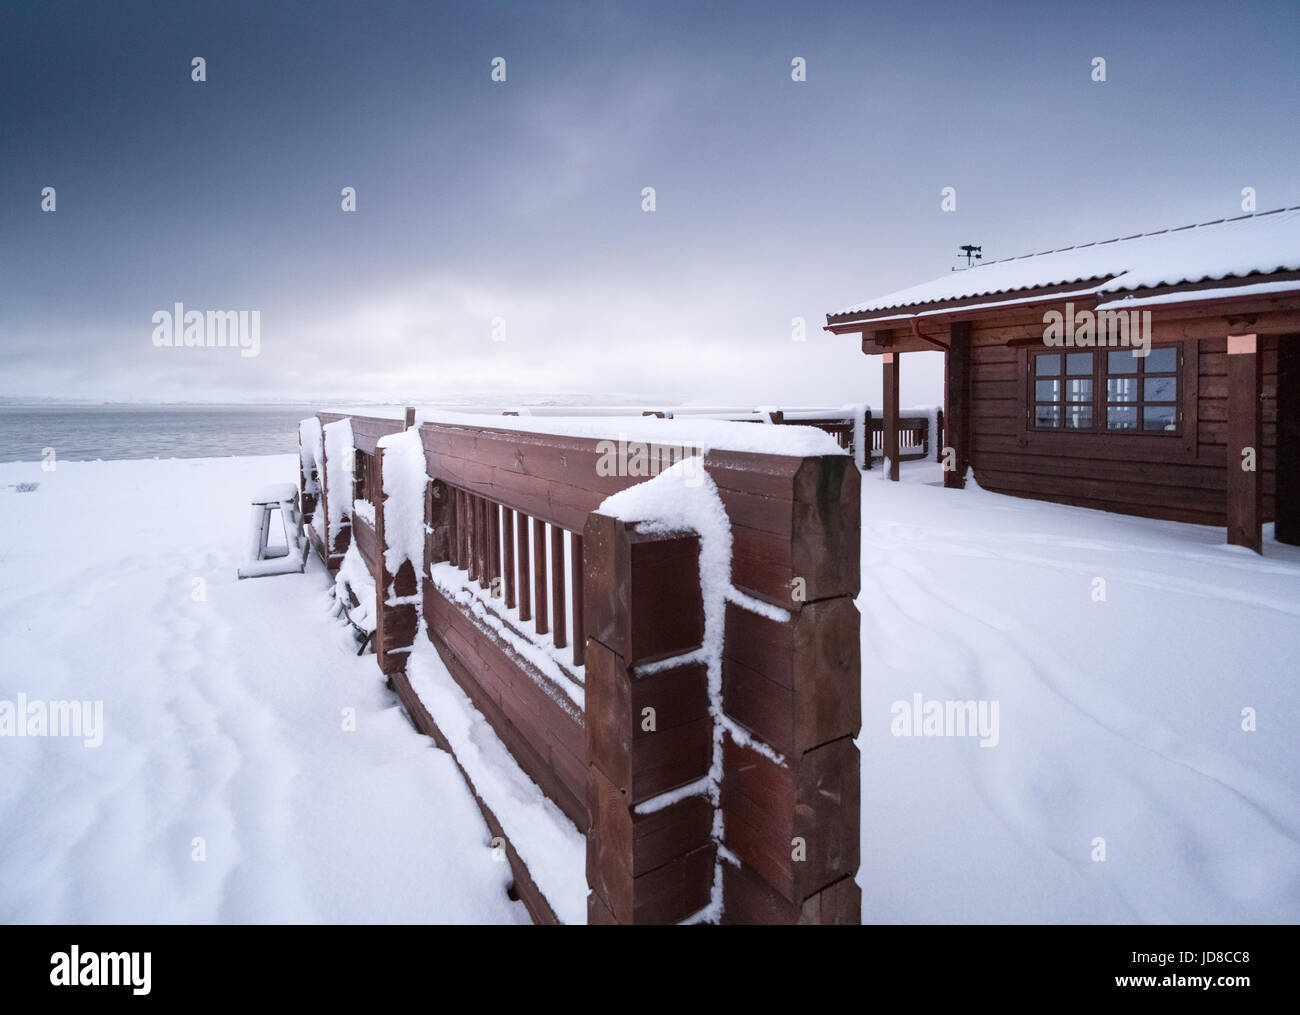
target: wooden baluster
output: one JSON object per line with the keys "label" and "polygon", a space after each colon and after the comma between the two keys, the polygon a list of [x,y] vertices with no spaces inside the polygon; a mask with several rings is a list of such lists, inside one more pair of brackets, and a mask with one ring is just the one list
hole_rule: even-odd
{"label": "wooden baluster", "polygon": [[470,495],[462,492],[461,501],[461,524],[462,536],[461,567],[468,571],[471,564],[472,556],[471,550],[472,546],[473,522],[472,513],[470,509]]}
{"label": "wooden baluster", "polygon": [[460,494],[458,490],[450,489],[448,528],[449,526],[448,553],[448,560],[452,566],[458,568],[460,564],[459,530],[460,522]]}
{"label": "wooden baluster", "polygon": [[520,511],[518,520],[517,539],[519,594],[519,612],[521,621],[528,621],[532,617],[530,584],[531,580],[529,542],[529,516]]}
{"label": "wooden baluster", "polygon": [[516,606],[515,587],[515,555],[513,522],[515,513],[507,507],[502,507],[502,548],[504,556],[504,589],[505,605],[507,609],[512,609]]}
{"label": "wooden baluster", "polygon": [[567,642],[566,604],[564,562],[564,544],[565,530],[553,525],[550,530],[551,540],[550,556],[551,563],[552,623],[553,643],[556,648],[564,648]]}
{"label": "wooden baluster", "polygon": [[490,581],[490,575],[489,546],[490,542],[488,524],[488,505],[486,500],[482,498],[476,498],[478,515],[477,519],[478,527],[478,571],[480,588],[488,589]]}
{"label": "wooden baluster", "polygon": [[570,551],[571,555],[570,566],[573,607],[573,666],[584,666],[585,644],[583,597],[583,537],[577,533],[572,533],[570,537]]}
{"label": "wooden baluster", "polygon": [[502,576],[500,546],[499,542],[500,532],[500,507],[495,501],[486,501],[485,506],[488,516],[488,524],[486,528],[486,534],[489,542],[488,551],[488,566],[490,591],[494,597],[501,594],[499,580]]}
{"label": "wooden baluster", "polygon": [[535,592],[535,629],[537,634],[542,635],[548,633],[546,555],[546,524],[541,519],[533,518],[533,581]]}
{"label": "wooden baluster", "polygon": [[468,580],[472,583],[479,578],[479,556],[477,552],[479,533],[479,520],[477,512],[477,498],[473,495],[466,492],[465,497],[466,517],[468,522],[466,543]]}

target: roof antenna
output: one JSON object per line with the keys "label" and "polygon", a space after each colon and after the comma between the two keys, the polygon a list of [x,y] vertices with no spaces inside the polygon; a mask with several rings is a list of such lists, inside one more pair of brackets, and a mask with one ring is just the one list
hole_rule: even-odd
{"label": "roof antenna", "polygon": [[[959,256],[965,255],[967,262],[967,268],[971,267],[973,260],[977,260],[982,259],[982,246],[967,244],[961,246]],[[951,270],[959,270],[955,268]]]}

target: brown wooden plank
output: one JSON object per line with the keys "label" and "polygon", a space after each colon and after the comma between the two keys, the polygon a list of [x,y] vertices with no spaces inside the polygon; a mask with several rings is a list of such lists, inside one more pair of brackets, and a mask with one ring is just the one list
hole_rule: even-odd
{"label": "brown wooden plank", "polygon": [[[944,485],[948,488],[963,489],[972,451],[971,432],[971,392],[973,383],[970,324],[966,322],[951,326],[949,340],[950,347],[945,356],[945,403],[943,445],[952,448],[954,452],[953,468],[944,471]],[[1014,376],[1018,366],[1017,360],[1008,360],[1003,366]]]}
{"label": "brown wooden plank", "polygon": [[585,645],[586,639],[584,617],[584,557],[583,536],[578,533],[572,533],[570,537],[571,572],[570,576],[573,610],[573,652],[572,659],[575,667],[584,666]]}
{"label": "brown wooden plank", "polygon": [[444,484],[442,488],[448,495],[448,539],[447,548],[448,560],[454,567],[461,568],[460,548],[460,528],[462,524],[460,505],[461,492]]}
{"label": "brown wooden plank", "polygon": [[516,607],[515,552],[514,519],[514,512],[508,508],[502,508],[502,538],[501,543],[504,556],[503,566],[504,574],[504,591],[505,605],[508,610]]}
{"label": "brown wooden plank", "polygon": [[529,536],[530,520],[528,515],[521,512],[518,515],[517,538],[518,575],[519,588],[518,595],[519,614],[521,621],[529,621],[532,616],[531,571],[530,564]]}
{"label": "brown wooden plank", "polygon": [[883,353],[882,360],[883,382],[883,415],[884,439],[883,452],[889,463],[888,478],[892,481],[899,481],[899,460],[898,423],[899,397],[899,353]]}
{"label": "brown wooden plank", "polygon": [[491,578],[490,571],[490,542],[488,500],[483,497],[476,497],[475,501],[478,566],[478,581],[480,588],[485,589],[489,587]]}
{"label": "brown wooden plank", "polygon": [[1275,470],[1265,475],[1276,475],[1275,502],[1273,512],[1275,519],[1274,536],[1280,542],[1300,546],[1300,333],[1279,337],[1276,350],[1278,395],[1276,410],[1277,452]]}
{"label": "brown wooden plank", "polygon": [[534,600],[534,620],[536,633],[540,635],[548,633],[546,549],[546,524],[541,518],[533,517],[533,582],[535,594]]}
{"label": "brown wooden plank", "polygon": [[1226,523],[1228,543],[1262,552],[1261,478],[1257,459],[1252,469],[1245,468],[1245,456],[1258,457],[1261,443],[1261,419],[1260,396],[1262,367],[1257,334],[1228,336],[1228,386]]}
{"label": "brown wooden plank", "polygon": [[[850,876],[858,869],[860,769],[859,752],[848,736],[809,751],[781,766],[726,736],[723,743],[723,778],[721,790],[726,845],[787,900],[797,903],[844,876]],[[793,855],[792,843],[799,837],[807,854],[800,860]]]}
{"label": "brown wooden plank", "polygon": [[564,544],[565,530],[553,525],[550,530],[551,543],[550,548],[553,644],[557,648],[564,648],[567,644],[567,625],[566,592],[564,557]]}
{"label": "brown wooden plank", "polygon": [[587,736],[583,720],[571,701],[572,712],[557,705],[568,697],[489,629],[484,627],[430,584],[426,585],[424,600],[430,638],[439,650],[453,677],[487,719],[525,772],[581,827],[585,827],[585,770],[553,752],[553,741],[564,742],[566,754],[576,745],[585,745]]}
{"label": "brown wooden plank", "polygon": [[501,586],[498,581],[502,576],[500,542],[500,506],[490,501],[485,503],[485,509],[488,519],[486,530],[488,542],[488,557],[489,581],[494,595],[501,596]]}
{"label": "brown wooden plank", "polygon": [[466,522],[466,542],[465,546],[467,563],[466,568],[469,582],[476,582],[480,576],[479,567],[479,556],[477,550],[479,539],[479,527],[477,511],[477,498],[466,491],[464,499]]}

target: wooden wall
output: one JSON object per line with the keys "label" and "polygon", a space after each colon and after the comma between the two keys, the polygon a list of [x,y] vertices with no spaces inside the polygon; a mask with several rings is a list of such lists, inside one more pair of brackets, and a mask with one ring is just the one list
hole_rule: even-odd
{"label": "wooden wall", "polygon": [[[1185,436],[1034,431],[1028,427],[1029,356],[1044,347],[1026,343],[1026,335],[1042,326],[1042,307],[1031,315],[972,321],[971,395],[971,463],[977,483],[991,491],[1142,516],[1222,526],[1226,521],[1227,320],[1220,336],[1165,338],[1157,326],[1156,345],[1178,342],[1184,350],[1184,369],[1180,377]],[[1263,370],[1263,447],[1260,454],[1264,522],[1274,518],[1277,434],[1277,335],[1260,335]],[[1214,330],[1201,323],[1198,331]]]}

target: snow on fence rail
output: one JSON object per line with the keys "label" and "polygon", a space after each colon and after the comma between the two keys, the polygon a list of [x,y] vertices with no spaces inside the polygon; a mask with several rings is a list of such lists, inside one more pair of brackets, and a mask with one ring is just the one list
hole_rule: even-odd
{"label": "snow on fence rail", "polygon": [[[858,472],[827,436],[705,420],[549,419],[438,416],[408,431],[399,420],[320,414],[326,426],[350,417],[355,459],[335,470],[323,450],[316,510],[327,514],[332,481],[347,482],[351,513],[334,544],[313,541],[326,563],[345,564],[347,533],[374,580],[375,652],[416,725],[457,755],[437,726],[447,698],[418,694],[406,661],[434,649],[453,680],[530,782],[586,837],[587,899],[557,898],[562,883],[528,838],[539,819],[517,820],[518,801],[489,787],[510,780],[469,779],[493,833],[503,835],[520,896],[537,922],[572,921],[585,904],[588,922],[857,922],[859,728]],[[730,548],[724,569],[700,545],[709,523],[657,525],[654,516],[630,521],[601,510],[607,499],[646,480],[607,469],[610,439],[627,433],[653,440],[697,433],[696,459],[715,490]],[[373,505],[373,524],[355,509],[360,502]]]}
{"label": "snow on fence rail", "polygon": [[[764,407],[751,409],[720,407],[524,407],[506,410],[504,415],[538,417],[643,415],[686,422],[703,419],[812,427],[829,434],[841,448],[854,456],[860,469],[871,469],[871,459],[881,459],[884,454],[884,421],[865,405],[850,405],[839,408],[792,408]],[[937,406],[924,406],[899,412],[899,461],[923,460],[929,457],[933,441],[936,460],[940,460],[943,428],[943,411]],[[858,450],[868,444],[871,454],[865,456]]]}

